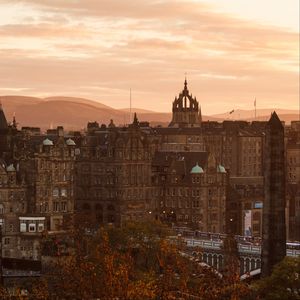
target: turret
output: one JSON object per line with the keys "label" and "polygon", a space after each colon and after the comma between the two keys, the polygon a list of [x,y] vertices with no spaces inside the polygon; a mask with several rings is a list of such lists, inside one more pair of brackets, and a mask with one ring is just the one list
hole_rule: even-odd
{"label": "turret", "polygon": [[176,96],[172,108],[173,115],[171,123],[170,122],[169,127],[201,127],[201,119],[198,114],[199,112],[199,104],[195,98],[190,94],[187,86],[187,81],[185,77],[184,86],[183,91],[179,94],[178,99]]}

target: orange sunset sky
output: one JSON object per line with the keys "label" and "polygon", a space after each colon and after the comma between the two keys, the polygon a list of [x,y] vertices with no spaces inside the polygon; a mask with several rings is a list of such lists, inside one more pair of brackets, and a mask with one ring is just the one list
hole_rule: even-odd
{"label": "orange sunset sky", "polygon": [[166,112],[171,110],[171,103],[183,86],[184,77],[187,72],[188,87],[200,103],[204,114],[221,113],[235,108],[246,109],[253,109],[253,100],[257,97],[257,108],[278,108],[299,109],[299,0],[151,0],[30,0],[26,1],[0,0],[0,95],[26,95],[44,97],[60,95],[82,97],[93,99],[116,108],[129,107],[129,89],[132,89],[133,106],[136,107]]}

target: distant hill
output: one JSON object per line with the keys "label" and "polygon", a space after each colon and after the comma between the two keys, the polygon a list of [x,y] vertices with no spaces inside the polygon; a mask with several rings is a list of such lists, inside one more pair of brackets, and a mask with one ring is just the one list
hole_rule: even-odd
{"label": "distant hill", "polygon": [[[137,108],[131,108],[131,111],[132,113],[135,112],[139,114],[140,113],[157,113],[157,112],[149,110]],[[118,110],[123,111],[128,113],[130,112],[130,108],[123,108]]]}
{"label": "distant hill", "polygon": [[[11,123],[14,113],[15,113],[19,127],[28,126],[40,127],[45,130],[51,126],[55,127],[61,125],[68,129],[78,130],[86,127],[87,123],[96,121],[100,124],[108,124],[112,118],[117,126],[129,123],[129,109],[115,109],[99,102],[83,98],[69,97],[63,97],[65,96],[43,98],[20,96],[0,96],[0,100],[3,106],[7,120]],[[137,112],[139,121],[148,121],[153,126],[158,125],[167,126],[171,120],[173,114],[169,113],[160,113],[145,109],[133,108],[131,113]],[[242,119],[250,121],[253,120],[253,111],[238,110],[230,115],[227,113],[210,116],[203,116],[203,121],[222,121],[225,119]],[[275,111],[277,111],[281,119],[288,122],[299,119],[297,111],[280,109]],[[257,110],[257,120],[267,120],[272,110]]]}
{"label": "distant hill", "polygon": [[62,96],[57,96],[53,97],[48,97],[43,99],[46,101],[58,101],[73,102],[85,104],[93,106],[99,108],[109,109],[113,109],[113,108],[96,101],[83,98],[70,97]]}

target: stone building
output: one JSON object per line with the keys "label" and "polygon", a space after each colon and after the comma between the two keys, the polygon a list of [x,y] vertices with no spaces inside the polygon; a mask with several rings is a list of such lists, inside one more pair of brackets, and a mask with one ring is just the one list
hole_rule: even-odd
{"label": "stone building", "polygon": [[286,180],[287,186],[286,190],[287,208],[287,239],[294,241],[300,241],[300,122],[293,121],[289,127],[286,127],[285,137],[286,139]]}
{"label": "stone building", "polygon": [[216,158],[226,169],[230,169],[231,176],[248,177],[262,176],[263,170],[263,147],[264,139],[263,130],[258,130],[250,123],[243,121],[224,121],[222,124],[213,122],[203,122],[202,125],[203,140],[207,151],[214,153]]}
{"label": "stone building", "polygon": [[90,215],[98,224],[109,223],[121,224],[127,220],[143,220],[151,208],[151,194],[152,190],[151,179],[151,150],[148,135],[142,131],[136,116],[135,114],[133,123],[129,127],[117,128],[112,122],[108,127],[104,126],[99,127],[98,123],[90,124],[89,130],[82,141],[81,151],[76,163],[76,203],[78,211],[84,211]]}
{"label": "stone building", "polygon": [[2,226],[2,253],[5,257],[24,258],[36,260],[40,258],[41,240],[45,233],[61,232],[66,224],[71,225],[71,219],[74,212],[73,179],[75,157],[74,153],[75,143],[72,139],[65,136],[62,127],[48,135],[42,134],[38,128],[32,128],[28,127],[17,130],[15,118],[12,124],[8,126],[4,113],[1,107],[0,112],[0,151],[1,155],[0,178],[0,222]]}
{"label": "stone building", "polygon": [[188,225],[201,231],[220,232],[225,232],[226,209],[226,198],[227,176],[225,168],[217,163],[212,155],[208,156],[207,152],[179,152],[175,153],[165,152],[157,152],[154,157],[152,162],[153,176],[153,183],[156,187],[155,191],[155,204],[152,213],[157,219],[180,225]]}
{"label": "stone building", "polygon": [[44,229],[48,231],[58,231],[67,228],[72,216],[74,212],[74,178],[75,150],[76,144],[73,139],[64,136],[64,132],[62,127],[58,127],[55,133],[50,135],[37,135],[27,136],[21,133],[17,141],[17,149],[14,153],[14,159],[19,162],[19,168],[21,176],[25,179],[27,189],[28,213],[32,216],[41,216],[45,217],[46,224]]}
{"label": "stone building", "polygon": [[[157,218],[169,223],[188,225],[203,231],[222,232],[229,231],[233,233],[259,236],[262,231],[262,206],[274,190],[268,190],[268,197],[263,189],[264,173],[264,165],[271,172],[268,156],[264,151],[266,142],[271,143],[264,133],[271,134],[273,139],[279,138],[269,123],[266,130],[266,122],[227,121],[221,122],[203,122],[199,102],[189,91],[185,79],[183,91],[174,100],[172,109],[173,115],[169,126],[165,128],[159,127],[151,128],[147,122],[139,122],[136,115],[132,124],[118,127],[112,122],[107,126],[94,122],[88,123],[85,133],[65,133],[62,127],[51,129],[44,133],[37,127],[24,127],[18,131],[15,120],[9,125],[0,106],[0,220],[3,232],[3,254],[13,257],[39,259],[40,242],[46,234],[59,234],[68,230],[73,221],[74,212],[82,214],[98,228],[102,223],[120,225],[129,220],[144,220],[148,218]],[[300,219],[298,140],[298,123],[293,123],[286,133],[287,192],[289,227],[287,235],[293,239],[298,239],[300,233],[296,229]],[[266,173],[266,180],[272,181],[270,173]],[[270,151],[270,144],[265,148]]]}

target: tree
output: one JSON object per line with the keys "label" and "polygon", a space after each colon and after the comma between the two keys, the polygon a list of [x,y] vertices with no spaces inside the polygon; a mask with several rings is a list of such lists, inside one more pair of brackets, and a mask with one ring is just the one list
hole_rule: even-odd
{"label": "tree", "polygon": [[96,232],[80,228],[72,233],[72,244],[68,241],[72,248],[67,256],[57,255],[55,263],[47,274],[49,279],[48,286],[49,297],[56,297],[60,299],[125,299],[175,299],[179,295],[184,298],[188,295],[208,300],[227,299],[244,299],[248,291],[247,285],[240,282],[235,258],[236,250],[231,240],[225,243],[226,261],[226,273],[222,276],[214,270],[192,259],[184,245],[178,245],[174,240],[170,241],[170,230],[159,222],[142,222],[136,223],[130,222],[119,228],[112,227],[102,228]]}
{"label": "tree", "polygon": [[256,292],[258,299],[275,300],[300,300],[300,256],[296,257],[285,257],[281,262],[274,266],[271,276],[265,278],[258,281],[257,283],[253,284],[253,288]]}

